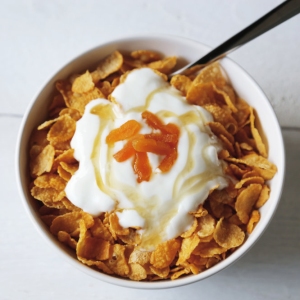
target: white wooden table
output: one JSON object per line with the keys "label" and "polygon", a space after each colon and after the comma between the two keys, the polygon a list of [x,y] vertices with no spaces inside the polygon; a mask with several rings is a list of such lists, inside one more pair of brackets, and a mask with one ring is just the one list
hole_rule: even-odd
{"label": "white wooden table", "polygon": [[131,0],[87,1],[0,0],[0,150],[0,189],[1,193],[0,224],[0,299],[131,299],[192,299],[300,299],[300,198],[299,194],[300,172],[300,54],[300,14],[284,24],[236,51],[230,56],[247,70],[262,87],[272,103],[283,128],[287,157],[286,181],[280,205],[270,225],[258,243],[237,263],[209,279],[187,286],[170,290],[144,291],[116,287],[96,280],[71,267],[41,238],[32,225],[22,206],[15,184],[14,157],[16,138],[22,116],[31,99],[46,80],[63,64],[90,47],[121,36],[156,32],[186,36],[214,47],[283,1],[271,0],[232,0],[228,1],[214,0],[207,1],[177,0],[145,1]]}

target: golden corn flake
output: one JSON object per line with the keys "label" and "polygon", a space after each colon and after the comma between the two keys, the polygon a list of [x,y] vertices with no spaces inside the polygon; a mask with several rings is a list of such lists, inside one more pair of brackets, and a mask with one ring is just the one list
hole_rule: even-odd
{"label": "golden corn flake", "polygon": [[277,171],[273,169],[264,169],[252,166],[253,170],[257,172],[259,176],[261,176],[265,181],[270,180],[274,177]]}
{"label": "golden corn flake", "polygon": [[34,181],[34,183],[37,187],[44,188],[53,188],[57,190],[58,191],[63,191],[65,188],[67,182],[58,175],[49,173],[37,177]]}
{"label": "golden corn flake", "polygon": [[130,267],[130,271],[128,275],[129,278],[133,280],[138,281],[145,279],[147,277],[147,273],[145,269],[139,264],[135,263],[129,265]]}
{"label": "golden corn flake", "polygon": [[216,102],[214,95],[215,96],[212,83],[202,83],[196,84],[193,82],[189,88],[186,95],[186,98],[189,103],[199,105],[201,106],[215,104]]}
{"label": "golden corn flake", "polygon": [[116,274],[120,276],[126,276],[130,273],[130,268],[126,258],[125,255],[126,246],[118,244],[114,244],[113,246],[113,250],[112,257],[108,260],[106,262],[107,267],[113,271]]}
{"label": "golden corn flake", "polygon": [[253,108],[251,106],[250,111],[250,119],[251,131],[254,139],[256,143],[257,148],[261,156],[262,155],[263,157],[267,157],[267,154],[266,147],[263,142],[261,137],[254,123],[255,119]]}
{"label": "golden corn flake", "polygon": [[102,81],[98,83],[97,86],[101,91],[106,99],[107,98],[108,98],[111,93],[113,92],[114,88],[114,86],[108,81],[103,81],[102,83]]}
{"label": "golden corn flake", "polygon": [[149,63],[151,62],[160,60],[162,57],[160,54],[154,51],[146,50],[139,50],[131,52],[131,57],[135,59],[143,62],[144,63]]}
{"label": "golden corn flake", "polygon": [[227,159],[230,155],[231,154],[227,151],[229,150],[223,149],[220,151],[219,150],[218,157],[220,160],[225,160],[226,157]]}
{"label": "golden corn flake", "polygon": [[68,115],[66,114],[67,115],[63,115],[59,118],[57,120],[51,127],[48,133],[47,138],[49,141],[55,141],[64,142],[62,141],[70,140],[73,136],[75,132],[76,127],[76,123],[75,120]]}
{"label": "golden corn flake", "polygon": [[238,159],[234,158],[227,158],[226,160],[230,162],[241,164],[244,164],[253,168],[253,170],[257,171],[259,175],[265,179],[266,180],[272,179],[276,173],[277,171],[277,167],[272,163],[265,158],[255,153],[251,153],[251,154],[246,155]]}
{"label": "golden corn flake", "polygon": [[149,263],[150,262],[151,252],[139,250],[140,249],[134,249],[132,253],[130,255],[129,259],[129,263],[137,263],[141,265],[145,265]]}
{"label": "golden corn flake", "polygon": [[234,142],[234,138],[232,134],[230,134],[222,124],[218,122],[209,122],[208,124],[211,130],[216,136],[220,137],[221,135],[225,136],[230,143],[232,145]]}
{"label": "golden corn flake", "polygon": [[224,84],[224,85],[218,87],[214,84],[213,83],[213,88],[215,92],[223,97],[225,102],[227,105],[231,110],[234,113],[238,111],[234,104],[235,100],[235,95],[233,89],[229,86]]}
{"label": "golden corn flake", "polygon": [[71,237],[70,234],[64,231],[59,231],[57,235],[59,241],[67,245],[71,248],[76,249],[77,245],[77,244],[76,240]]}
{"label": "golden corn flake", "polygon": [[191,263],[187,261],[183,263],[183,265],[185,268],[185,269],[189,270],[189,273],[191,273],[195,275],[200,273],[200,272],[204,270],[204,267],[203,266],[199,266],[195,264]]}
{"label": "golden corn flake", "polygon": [[264,183],[264,179],[262,177],[256,176],[252,176],[254,177],[246,177],[239,181],[235,186],[236,189],[239,189],[253,183],[263,184]]}
{"label": "golden corn flake", "polygon": [[63,179],[68,182],[71,179],[72,175],[72,174],[67,171],[59,165],[57,168],[57,172],[59,176]]}
{"label": "golden corn flake", "polygon": [[73,119],[76,121],[78,121],[81,117],[81,116],[78,110],[71,108],[62,108],[64,109],[60,110],[59,115],[60,116],[67,114]]}
{"label": "golden corn flake", "polygon": [[55,171],[59,165],[61,165],[62,162],[69,164],[76,164],[78,163],[74,157],[74,150],[72,149],[68,149],[55,158],[53,163],[52,170],[53,171]]}
{"label": "golden corn flake", "polygon": [[222,86],[226,84],[226,80],[224,76],[218,63],[216,62],[215,62],[202,69],[201,71],[194,80],[193,82],[196,84],[201,83],[213,82],[214,83],[218,86]]}
{"label": "golden corn flake", "polygon": [[201,239],[211,235],[212,234],[213,234],[215,227],[215,220],[211,215],[207,214],[207,215],[200,217],[198,220],[197,234]]}
{"label": "golden corn flake", "polygon": [[129,228],[128,233],[129,234],[123,235],[118,235],[118,238],[124,243],[128,245],[132,245],[134,246],[138,245],[141,241],[141,235],[135,230],[137,229]]}
{"label": "golden corn flake", "polygon": [[151,255],[150,262],[154,267],[159,268],[161,269],[169,266],[172,262],[175,257],[177,252],[179,249],[181,245],[180,241],[176,239],[173,239],[166,242],[159,244],[156,249]]}
{"label": "golden corn flake", "polygon": [[251,214],[250,219],[247,225],[247,233],[250,234],[251,234],[256,224],[259,222],[260,218],[260,214],[258,210],[253,210]]}
{"label": "golden corn flake", "polygon": [[[230,164],[229,167],[234,175],[235,175],[236,178],[241,179],[239,178],[244,178],[245,175],[249,173],[251,169],[247,168],[246,168],[241,165]],[[229,157],[227,157],[224,159],[228,160],[230,159],[226,159]]]}
{"label": "golden corn flake", "polygon": [[197,211],[190,212],[189,214],[193,215],[194,217],[199,218],[203,216],[207,215],[208,212],[207,211],[203,206],[204,205],[199,205],[198,209],[197,210]]}
{"label": "golden corn flake", "polygon": [[237,132],[238,126],[237,122],[232,115],[230,110],[228,108],[224,107],[220,107],[219,105],[215,104],[205,104],[204,107],[207,110],[212,114],[215,122],[218,122],[222,124],[226,129],[229,133],[234,134]]}
{"label": "golden corn flake", "polygon": [[61,160],[60,165],[64,170],[68,172],[72,175],[74,175],[76,171],[77,171],[79,166],[78,163],[73,164],[67,163],[63,161],[62,162]]}
{"label": "golden corn flake", "polygon": [[70,143],[71,139],[63,141],[58,141],[54,140],[50,141],[50,145],[52,145],[55,149],[55,157],[59,156],[61,154],[66,150],[72,149],[71,148]]}
{"label": "golden corn flake", "polygon": [[84,113],[85,106],[92,100],[99,98],[104,98],[104,96],[100,89],[99,90],[96,86],[91,90],[87,92],[82,94],[78,93],[74,93],[72,90],[72,85],[69,81],[65,80],[60,80],[56,82],[56,86],[57,90],[61,93],[63,97],[67,107],[75,109],[79,111],[81,115]]}
{"label": "golden corn flake", "polygon": [[235,156],[235,149],[234,147],[230,142],[227,137],[221,134],[219,137],[219,138],[222,142],[223,146],[227,149],[231,156]]}
{"label": "golden corn flake", "polygon": [[237,214],[232,215],[229,219],[228,217],[228,220],[229,222],[236,225],[240,226],[243,225],[243,224],[239,218]]}
{"label": "golden corn flake", "polygon": [[233,113],[234,118],[236,119],[241,129],[249,120],[248,120],[250,113],[250,106],[242,99],[240,98],[239,97],[235,103],[235,107],[237,108],[237,112]]}
{"label": "golden corn flake", "polygon": [[[191,254],[190,259],[189,257],[188,262],[200,267],[202,267],[206,265],[208,260],[208,258],[204,258],[199,255]],[[194,252],[195,254],[195,251]]]}
{"label": "golden corn flake", "polygon": [[46,121],[40,125],[39,125],[37,129],[40,131],[45,130],[43,129],[47,129],[58,120],[59,120],[59,118],[55,118],[55,119],[47,121]]}
{"label": "golden corn flake", "polygon": [[100,63],[95,71],[90,74],[92,74],[93,82],[96,83],[100,80],[105,78],[109,76],[111,74],[119,70],[121,67],[123,63],[123,57],[121,53],[117,51],[115,51],[100,62]]}
{"label": "golden corn flake", "polygon": [[217,257],[212,257],[208,258],[207,263],[205,265],[206,268],[210,268],[217,264],[220,260],[221,260],[219,256],[215,256]]}
{"label": "golden corn flake", "polygon": [[88,266],[95,266],[100,270],[107,274],[111,274],[110,275],[114,274],[114,272],[108,268],[104,262],[96,260],[91,260],[84,258],[80,256],[78,256],[78,260],[87,265]]}
{"label": "golden corn flake", "polygon": [[61,200],[61,201],[65,209],[69,211],[81,211],[81,209],[76,206],[72,203],[65,197]]}
{"label": "golden corn flake", "polygon": [[216,226],[216,229],[214,233],[214,238],[217,243],[222,247],[223,247],[227,249],[234,248],[240,246],[243,242],[245,237],[245,233],[242,231],[240,227],[224,220],[224,218],[221,218],[218,222]]}
{"label": "golden corn flake", "polygon": [[192,82],[190,78],[184,75],[176,75],[174,76],[173,76],[170,82],[170,84],[176,88],[178,90],[185,96],[187,95],[187,93],[191,86]]}
{"label": "golden corn flake", "polygon": [[241,149],[249,151],[252,151],[253,149],[254,148],[250,145],[246,143],[240,143],[239,145]]}
{"label": "golden corn flake", "polygon": [[248,187],[243,190],[242,191],[237,198],[236,202],[235,207],[237,214],[240,219],[242,223],[247,224],[249,220],[250,214],[253,207],[257,201],[260,195],[262,188],[263,187],[259,184],[250,184]]}
{"label": "golden corn flake", "polygon": [[39,176],[45,173],[46,172],[50,172],[51,169],[54,162],[55,149],[50,145],[48,145],[42,149],[40,153],[36,153],[36,155],[32,155],[32,151],[31,154],[30,168],[32,176]]}
{"label": "golden corn flake", "polygon": [[185,268],[172,274],[170,278],[172,279],[170,280],[174,280],[185,274],[188,274],[189,273],[189,269]]}
{"label": "golden corn flake", "polygon": [[86,93],[90,91],[94,88],[95,84],[94,84],[92,76],[89,72],[90,71],[85,71],[87,72],[83,74],[76,78],[72,84],[72,92],[81,94]]}
{"label": "golden corn flake", "polygon": [[198,226],[198,222],[196,218],[195,217],[191,227],[185,232],[182,235],[181,233],[181,237],[185,238],[189,237],[193,234],[197,227]]}
{"label": "golden corn flake", "polygon": [[99,218],[95,218],[94,221],[94,223],[92,227],[90,227],[90,231],[92,236],[98,238],[100,238],[104,240],[112,242],[113,238],[109,230],[108,229]]}
{"label": "golden corn flake", "polygon": [[87,228],[89,228],[93,226],[94,222],[93,217],[88,214],[84,212],[79,212],[74,211],[56,217],[52,223],[51,228],[50,226],[50,230],[55,236],[60,231],[64,231],[69,233],[73,235],[80,229],[79,227],[80,221],[84,221],[83,222]]}
{"label": "golden corn flake", "polygon": [[31,195],[36,199],[41,201],[45,203],[46,202],[50,203],[51,202],[55,202],[59,201],[63,199],[65,195],[64,191],[59,191],[54,188],[50,187],[46,188],[41,188],[37,186],[34,186],[31,190]]}
{"label": "golden corn flake", "polygon": [[194,251],[194,254],[199,255],[204,258],[207,258],[212,257],[216,255],[221,254],[227,251],[227,248],[225,248],[221,246],[213,240],[212,240],[208,242],[202,242],[198,244]]}
{"label": "golden corn flake", "polygon": [[176,264],[176,265],[180,265],[190,258],[190,256],[199,243],[200,241],[200,239],[198,235],[195,234],[187,238],[183,239],[179,253],[179,258]]}
{"label": "golden corn flake", "polygon": [[162,60],[157,61],[149,63],[147,66],[152,69],[164,74],[170,74],[175,66],[177,62],[177,58],[174,56],[172,57],[168,57]]}
{"label": "golden corn flake", "polygon": [[[218,193],[213,192],[208,198],[207,200],[212,214],[214,217],[219,219],[220,218],[224,215],[225,206],[226,204],[222,202],[219,201]],[[216,195],[218,196],[215,196]]]}
{"label": "golden corn flake", "polygon": [[112,245],[107,241],[100,238],[96,238],[88,236],[86,236],[83,242],[77,250],[77,255],[78,255],[87,259],[101,260],[105,260],[110,259],[111,255],[111,249]]}
{"label": "golden corn flake", "polygon": [[152,273],[160,277],[161,278],[167,278],[170,272],[170,267],[166,267],[161,269],[157,268],[154,267],[150,265],[150,269]]}
{"label": "golden corn flake", "polygon": [[257,201],[255,205],[255,208],[259,209],[259,208],[263,206],[269,198],[269,195],[270,189],[267,185],[263,185],[261,192]]}

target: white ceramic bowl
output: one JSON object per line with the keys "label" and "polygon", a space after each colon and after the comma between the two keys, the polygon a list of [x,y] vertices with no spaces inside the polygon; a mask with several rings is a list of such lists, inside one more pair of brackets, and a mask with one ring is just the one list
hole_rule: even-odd
{"label": "white ceramic bowl", "polygon": [[146,282],[138,282],[117,278],[100,273],[80,263],[76,258],[73,252],[69,250],[56,239],[41,220],[37,211],[36,201],[31,197],[28,186],[29,181],[28,168],[28,142],[32,129],[45,120],[47,108],[49,104],[56,80],[67,78],[70,74],[83,71],[96,65],[98,61],[116,49],[128,51],[139,49],[157,50],[167,55],[176,55],[180,60],[180,66],[193,61],[209,51],[208,47],[200,43],[186,39],[172,36],[153,35],[139,37],[125,38],[101,45],[77,57],[67,64],[48,80],[30,104],[24,116],[19,133],[16,155],[16,165],[17,181],[22,201],[30,217],[38,231],[53,247],[59,253],[71,264],[86,273],[96,278],[109,283],[127,287],[146,289],[152,289],[176,287],[204,279],[218,272],[236,261],[249,250],[262,234],[273,216],[280,199],[284,179],[285,165],[285,159],[284,146],[280,127],[274,112],[268,100],[263,92],[255,82],[244,70],[231,60],[227,58],[223,59],[221,63],[238,95],[244,99],[256,109],[264,133],[267,138],[269,150],[269,159],[278,166],[278,172],[270,183],[271,192],[269,201],[261,208],[261,220],[244,244],[230,256],[213,267],[197,275],[192,275],[172,281]]}

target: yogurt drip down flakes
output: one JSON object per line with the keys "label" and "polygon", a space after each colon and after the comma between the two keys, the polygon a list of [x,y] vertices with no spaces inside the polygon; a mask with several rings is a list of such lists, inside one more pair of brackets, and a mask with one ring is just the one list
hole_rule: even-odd
{"label": "yogurt drip down flakes", "polygon": [[[253,230],[260,217],[259,209],[269,198],[269,188],[265,181],[272,179],[276,172],[276,166],[267,160],[267,150],[256,127],[254,110],[236,96],[234,91],[225,79],[217,62],[195,74],[173,76],[169,85],[166,74],[171,73],[176,63],[176,57],[162,58],[158,53],[140,49],[127,56],[116,51],[100,62],[97,69],[56,82],[57,92],[49,108],[49,119],[33,131],[30,142],[30,170],[32,181],[30,188],[32,196],[41,202],[39,213],[54,235],[63,243],[74,249],[80,261],[105,273],[135,280],[148,280],[175,279],[186,274],[198,274],[229,256]],[[107,137],[126,123],[137,126],[130,135],[113,142],[106,141]],[[80,196],[80,184],[76,179],[83,169],[82,157],[86,159],[86,171],[95,177]],[[135,167],[136,153],[145,153],[148,171],[144,173]],[[177,128],[173,133],[165,132],[151,123],[151,118],[163,126]],[[195,170],[199,161],[203,161],[204,179]],[[164,170],[162,163],[167,157],[171,157]],[[180,199],[189,199],[188,204],[180,205]],[[80,135],[80,128],[85,129],[85,120],[88,131]],[[137,93],[142,84],[147,88],[140,88],[144,96]],[[78,196],[79,202],[73,199],[72,192]],[[80,201],[88,198],[83,207]],[[131,83],[139,81],[140,86]]]}

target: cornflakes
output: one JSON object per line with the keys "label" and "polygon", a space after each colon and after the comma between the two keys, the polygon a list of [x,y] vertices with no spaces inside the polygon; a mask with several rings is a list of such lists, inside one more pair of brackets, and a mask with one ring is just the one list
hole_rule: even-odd
{"label": "cornflakes", "polygon": [[[74,150],[69,146],[76,127],[76,123],[81,117],[87,104],[93,99],[102,98],[114,101],[111,94],[118,85],[123,82],[132,68],[149,67],[166,80],[177,63],[177,57],[164,57],[158,52],[140,49],[124,55],[117,50],[99,62],[96,70],[86,70],[81,74],[75,74],[68,78],[56,82],[57,91],[49,107],[49,117],[32,132],[29,144],[31,182],[30,187],[31,195],[42,203],[39,211],[41,218],[58,240],[75,251],[79,261],[109,275],[124,277],[136,281],[145,280],[150,281],[170,279],[174,280],[187,274],[198,274],[227,258],[234,249],[242,245],[255,228],[260,219],[260,209],[269,198],[270,189],[266,181],[272,179],[277,171],[276,166],[267,159],[267,148],[257,127],[254,109],[236,95],[234,90],[227,81],[218,63],[214,63],[200,71],[197,66],[184,75],[174,75],[169,83],[184,96],[189,103],[202,106],[213,115],[213,121],[206,124],[224,147],[218,152],[218,158],[224,161],[224,171],[230,179],[228,187],[221,190],[213,189],[204,203],[188,214],[193,219],[191,227],[176,238],[162,242],[152,251],[144,251],[138,247],[141,240],[139,228],[122,228],[116,211],[107,212],[95,217],[83,211],[68,200],[64,191],[67,183],[78,168],[78,163],[74,157]],[[152,170],[147,154],[149,152],[165,156],[158,168],[163,172],[168,172],[176,160],[179,129],[174,123],[165,124],[155,115],[146,111],[142,113],[143,121],[154,131],[144,135],[138,134],[142,124],[132,120],[109,133],[105,142],[110,144],[126,139],[125,146],[113,156],[119,163],[133,157],[133,168],[138,177],[138,183],[149,180]]]}

